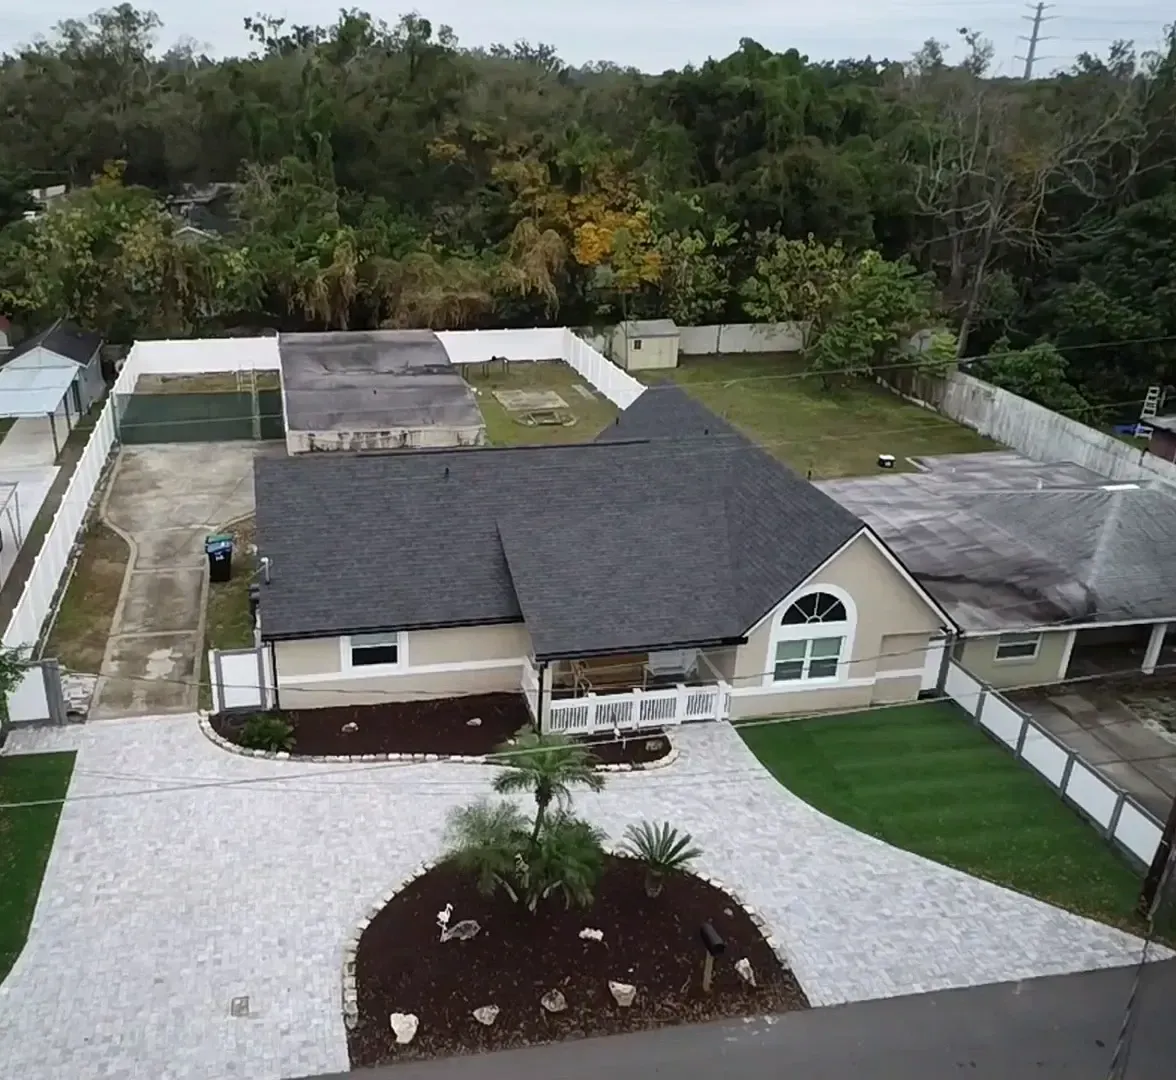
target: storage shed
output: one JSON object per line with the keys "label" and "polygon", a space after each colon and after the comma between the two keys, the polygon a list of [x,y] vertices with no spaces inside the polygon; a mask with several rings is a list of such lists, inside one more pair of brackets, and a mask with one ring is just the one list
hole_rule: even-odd
{"label": "storage shed", "polygon": [[611,344],[612,359],[620,366],[630,371],[678,367],[679,331],[672,319],[653,319],[649,320],[632,320],[621,323],[614,329]]}
{"label": "storage shed", "polygon": [[485,441],[485,425],[472,390],[455,367],[438,337],[431,331],[368,331],[283,334],[279,336],[280,371],[287,449],[290,454],[320,451],[371,451],[482,445]]}

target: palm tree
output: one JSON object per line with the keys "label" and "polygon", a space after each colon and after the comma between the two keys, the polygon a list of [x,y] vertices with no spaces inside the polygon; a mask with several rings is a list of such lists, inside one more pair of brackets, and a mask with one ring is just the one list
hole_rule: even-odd
{"label": "palm tree", "polygon": [[537,845],[549,808],[554,802],[565,808],[571,804],[571,787],[579,785],[597,793],[604,788],[604,777],[594,770],[595,760],[591,753],[565,736],[556,734],[541,734],[525,727],[516,736],[514,743],[502,746],[493,760],[507,768],[493,780],[493,790],[502,795],[531,792],[537,805],[530,838],[531,848]]}
{"label": "palm tree", "polygon": [[557,892],[563,895],[566,906],[592,904],[594,887],[603,869],[605,836],[599,829],[561,809],[550,815],[537,839],[529,835],[527,819],[513,803],[482,800],[451,811],[447,825],[445,860],[459,870],[475,875],[478,891],[487,896],[499,888],[534,915],[540,903]]}
{"label": "palm tree", "polygon": [[693,837],[688,833],[681,833],[667,822],[656,824],[645,821],[638,826],[629,825],[625,832],[625,841],[622,847],[623,851],[646,864],[645,892],[653,899],[661,893],[666,875],[672,872],[685,869],[690,862],[702,854],[701,849],[692,845]]}

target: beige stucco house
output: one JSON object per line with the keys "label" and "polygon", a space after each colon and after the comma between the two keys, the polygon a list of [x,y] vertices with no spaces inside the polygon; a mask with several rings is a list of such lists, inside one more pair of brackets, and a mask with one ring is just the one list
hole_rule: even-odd
{"label": "beige stucco house", "polygon": [[305,708],[521,690],[543,726],[568,731],[696,719],[784,715],[912,700],[938,682],[950,618],[866,525],[679,390],[648,389],[594,444],[259,460],[256,475],[259,549],[268,571],[259,602],[259,624],[281,708]]}

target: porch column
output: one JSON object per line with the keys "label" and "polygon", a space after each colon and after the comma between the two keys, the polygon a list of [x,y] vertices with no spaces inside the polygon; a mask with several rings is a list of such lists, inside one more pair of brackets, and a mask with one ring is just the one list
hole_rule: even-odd
{"label": "porch column", "polygon": [[1168,623],[1158,623],[1153,626],[1142,665],[1142,672],[1148,674],[1154,674],[1165,639]]}
{"label": "porch column", "polygon": [[1062,681],[1066,678],[1070,661],[1078,632],[1077,630],[1070,630],[1067,635],[1061,658],[1057,677],[1058,681]]}

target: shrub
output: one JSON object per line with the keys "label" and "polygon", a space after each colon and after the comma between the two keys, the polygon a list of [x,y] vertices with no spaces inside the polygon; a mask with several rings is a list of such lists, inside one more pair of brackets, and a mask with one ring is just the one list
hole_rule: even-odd
{"label": "shrub", "polygon": [[251,716],[246,720],[240,735],[240,744],[246,748],[271,752],[290,751],[295,743],[293,726],[279,716],[264,713]]}
{"label": "shrub", "polygon": [[638,826],[630,825],[625,832],[625,840],[621,850],[646,864],[645,892],[652,898],[659,896],[664,885],[665,875],[671,872],[685,869],[690,862],[702,854],[701,849],[692,845],[692,836],[688,833],[681,833],[667,822],[656,824],[645,821]]}

